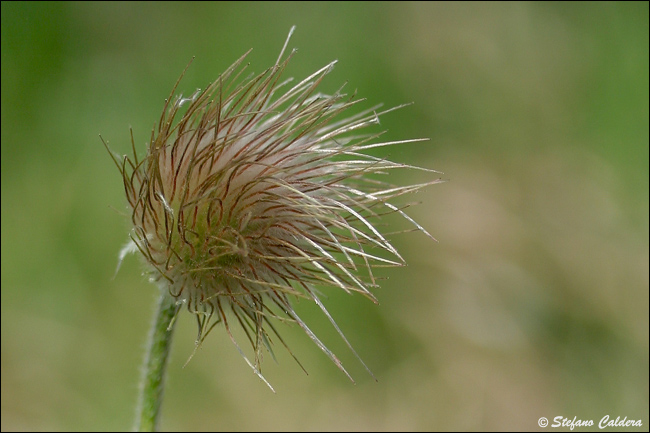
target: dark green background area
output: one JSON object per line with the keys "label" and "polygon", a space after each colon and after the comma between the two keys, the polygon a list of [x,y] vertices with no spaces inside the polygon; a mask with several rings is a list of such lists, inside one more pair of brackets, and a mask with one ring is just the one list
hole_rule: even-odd
{"label": "dark green background area", "polygon": [[[286,73],[300,79],[335,59],[340,61],[322,85],[322,92],[333,92],[344,82],[370,105],[415,103],[381,119],[388,140],[429,137],[432,141],[374,150],[376,155],[441,171],[449,182],[429,188],[399,203],[420,202],[407,211],[439,240],[438,244],[415,232],[392,237],[410,266],[380,271],[379,307],[362,297],[327,290],[325,304],[378,380],[371,379],[315,306],[302,302],[297,307],[314,331],[341,358],[358,383],[352,385],[297,327],[277,326],[309,373],[307,377],[280,346],[276,363],[267,355],[262,370],[278,392],[275,396],[252,373],[222,330],[217,328],[187,367],[181,368],[193,350],[196,329],[193,317],[182,315],[174,344],[162,424],[164,430],[535,430],[541,416],[599,420],[606,415],[641,419],[647,431],[649,394],[648,103],[648,3],[208,3],[73,3],[1,2],[1,175],[2,243],[1,316],[2,430],[126,430],[131,427],[141,358],[156,291],[142,274],[138,258],[129,257],[113,280],[118,252],[129,237],[121,177],[97,137],[101,134],[119,154],[130,150],[129,126],[133,127],[136,144],[143,150],[171,88],[192,57],[196,56],[178,90],[187,95],[207,84],[251,47],[250,70],[260,72],[274,63],[292,24],[298,26],[289,46],[299,48]],[[422,172],[396,171],[394,184],[417,183],[431,179]]]}

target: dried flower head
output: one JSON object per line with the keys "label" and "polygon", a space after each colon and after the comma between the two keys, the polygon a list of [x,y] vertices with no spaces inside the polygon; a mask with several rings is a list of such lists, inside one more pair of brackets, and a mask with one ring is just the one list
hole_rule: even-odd
{"label": "dried flower head", "polygon": [[329,96],[316,90],[336,62],[332,62],[296,84],[280,78],[295,51],[283,60],[286,42],[276,63],[261,74],[243,79],[245,54],[207,87],[188,98],[174,97],[178,81],[166,103],[157,128],[153,130],[145,157],[139,160],[133,144],[133,157],[113,157],[122,175],[132,220],[131,242],[122,253],[139,250],[149,266],[153,278],[161,282],[173,297],[198,317],[199,329],[198,346],[215,324],[222,322],[236,346],[231,330],[232,322],[240,323],[255,351],[254,363],[243,356],[258,375],[262,351],[274,338],[283,343],[271,319],[296,322],[339,368],[347,373],[336,356],[323,344],[296,313],[290,301],[292,297],[306,298],[316,303],[350,347],[321,300],[316,288],[330,286],[349,292],[358,292],[376,302],[368,287],[376,286],[373,267],[404,265],[403,258],[374,224],[386,213],[398,213],[417,230],[428,233],[389,200],[439,181],[394,187],[369,176],[399,168],[418,168],[363,154],[366,149],[426,140],[379,141],[382,132],[364,133],[362,129],[379,123],[379,117],[399,107],[379,112],[379,105],[349,116],[351,107],[362,101],[338,91]]}

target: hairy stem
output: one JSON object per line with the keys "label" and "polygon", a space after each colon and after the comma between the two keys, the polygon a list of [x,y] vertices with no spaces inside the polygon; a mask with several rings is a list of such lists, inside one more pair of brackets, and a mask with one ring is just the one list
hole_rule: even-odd
{"label": "hairy stem", "polygon": [[151,432],[156,430],[164,392],[165,372],[173,334],[174,320],[178,307],[166,289],[162,288],[157,311],[152,326],[147,345],[147,351],[143,368],[138,407],[136,416],[135,431]]}

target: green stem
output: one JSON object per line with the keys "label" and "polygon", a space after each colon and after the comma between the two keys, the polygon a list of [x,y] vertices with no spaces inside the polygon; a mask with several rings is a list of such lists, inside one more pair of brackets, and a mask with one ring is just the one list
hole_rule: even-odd
{"label": "green stem", "polygon": [[166,288],[161,288],[161,294],[157,311],[152,326],[147,345],[147,352],[143,368],[138,407],[136,417],[135,430],[143,432],[151,432],[156,431],[164,388],[165,372],[173,334],[174,320],[178,307]]}

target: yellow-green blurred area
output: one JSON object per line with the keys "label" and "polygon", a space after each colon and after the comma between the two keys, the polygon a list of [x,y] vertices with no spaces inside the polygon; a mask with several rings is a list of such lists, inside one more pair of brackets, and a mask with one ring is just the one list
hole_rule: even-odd
{"label": "yellow-green blurred area", "polygon": [[[340,62],[322,84],[322,92],[334,92],[345,81],[347,90],[369,100],[365,105],[415,103],[381,118],[388,140],[429,137],[430,141],[373,150],[375,155],[442,171],[445,180],[397,203],[419,202],[406,210],[440,241],[412,231],[391,237],[409,267],[377,270],[383,279],[377,306],[363,297],[323,288],[324,303],[378,380],[372,380],[316,306],[301,301],[297,308],[316,334],[339,356],[357,382],[353,385],[297,326],[276,325],[288,345],[310,374],[306,376],[280,344],[275,344],[276,362],[266,354],[262,371],[278,392],[274,395],[247,367],[221,326],[214,330],[186,368],[182,367],[194,348],[196,320],[182,313],[174,343],[161,425],[162,430],[536,430],[539,417],[562,417],[599,422],[604,415],[639,420],[648,429],[649,380],[648,157],[648,3],[190,3],[75,3],[1,2],[2,105],[1,430],[130,430],[144,348],[157,290],[142,274],[139,258],[129,256],[114,279],[118,253],[128,238],[125,198],[119,173],[100,141],[100,133],[119,154],[130,152],[130,125],[141,155],[168,95],[185,66],[196,56],[177,91],[188,95],[207,84],[251,47],[250,71],[261,72],[275,62],[292,24],[298,27],[288,47],[298,49],[285,74],[300,79],[337,58]],[[426,182],[437,176],[405,169],[392,173],[394,184]]]}

